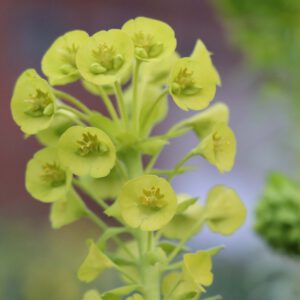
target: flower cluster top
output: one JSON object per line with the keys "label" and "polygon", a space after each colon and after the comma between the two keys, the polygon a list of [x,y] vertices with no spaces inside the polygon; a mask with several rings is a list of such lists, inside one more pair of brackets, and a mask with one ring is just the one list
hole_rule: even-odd
{"label": "flower cluster top", "polygon": [[[78,272],[79,279],[86,282],[92,281],[108,268],[116,269],[122,276],[126,285],[115,290],[100,293],[94,289],[86,293],[84,300],[117,299],[145,300],[168,299],[198,299],[213,280],[211,257],[218,252],[220,248],[199,251],[195,253],[186,253],[185,243],[206,224],[212,231],[229,236],[242,225],[246,216],[246,210],[237,193],[232,189],[223,185],[217,185],[210,190],[205,203],[199,204],[196,197],[176,193],[171,184],[174,177],[191,170],[183,165],[193,156],[201,156],[221,173],[230,171],[234,164],[236,149],[235,136],[229,125],[229,109],[224,103],[217,103],[206,110],[173,125],[165,134],[153,134],[153,128],[167,117],[169,96],[178,107],[185,111],[206,109],[215,96],[216,89],[221,83],[219,75],[213,64],[211,54],[202,41],[198,39],[190,57],[181,57],[176,51],[176,38],[173,29],[164,22],[143,17],[127,21],[120,29],[103,30],[92,35],[80,30],[67,32],[53,43],[43,57],[41,65],[46,80],[33,69],[25,70],[17,80],[11,102],[11,109],[14,120],[26,136],[34,135],[44,147],[36,153],[27,165],[25,180],[28,192],[37,200],[51,204],[50,220],[53,228],[59,228],[86,216],[102,228],[102,234],[98,241],[89,241],[89,251]],[[195,147],[190,151],[170,170],[155,169],[154,166],[161,152],[171,141],[191,131],[195,133],[197,140]],[[109,115],[91,109],[75,97],[54,87],[68,84],[79,81],[84,89],[102,100]],[[99,215],[89,209],[77,191],[83,190],[103,209],[105,214],[118,222],[119,226],[108,226]],[[114,251],[107,251],[107,243],[111,239],[116,245]],[[185,253],[181,261],[173,262],[181,253]],[[128,240],[121,239],[125,232],[132,237]],[[170,243],[172,239],[179,243]]]}

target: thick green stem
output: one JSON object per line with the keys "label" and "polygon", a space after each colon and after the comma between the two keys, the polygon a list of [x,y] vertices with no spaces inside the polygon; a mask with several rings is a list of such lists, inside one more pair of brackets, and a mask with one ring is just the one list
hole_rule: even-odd
{"label": "thick green stem", "polygon": [[132,120],[134,133],[135,131],[138,136],[139,130],[139,125],[140,105],[140,101],[138,101],[138,88],[139,74],[140,66],[142,62],[140,60],[136,60],[136,62],[133,75],[133,81],[132,85],[133,85],[132,105]]}
{"label": "thick green stem", "polygon": [[83,120],[85,121],[89,121],[89,119],[85,114],[74,108],[66,105],[60,104],[58,107],[58,109],[62,109],[70,112],[77,116],[78,118]]}

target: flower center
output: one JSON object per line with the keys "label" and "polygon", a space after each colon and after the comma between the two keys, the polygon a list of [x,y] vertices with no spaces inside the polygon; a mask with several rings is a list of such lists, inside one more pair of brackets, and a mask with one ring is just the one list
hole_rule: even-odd
{"label": "flower center", "polygon": [[48,92],[45,92],[39,89],[37,89],[34,94],[30,94],[28,99],[24,100],[27,105],[27,107],[25,111],[26,114],[32,116],[32,117],[51,116],[54,112],[54,106],[53,101]]}
{"label": "flower center", "polygon": [[102,44],[98,44],[97,49],[93,50],[93,55],[97,62],[92,63],[90,66],[90,71],[95,74],[99,74],[106,73],[110,71],[115,71],[119,70],[122,66],[124,62],[123,56],[120,54],[116,54],[116,52],[113,46],[108,46],[108,45],[104,43]]}
{"label": "flower center", "polygon": [[142,58],[153,58],[158,56],[163,50],[163,44],[161,43],[156,43],[154,40],[153,36],[149,34],[145,34],[144,32],[140,31],[133,36],[133,42],[134,40],[136,54]]}
{"label": "flower center", "polygon": [[224,146],[231,144],[229,143],[231,142],[223,138],[219,132],[214,132],[212,136],[214,145],[214,150],[215,154],[219,153],[224,151]]}
{"label": "flower center", "polygon": [[187,68],[181,68],[174,80],[172,84],[172,92],[177,95],[193,96],[194,95],[198,93],[201,89],[202,88],[196,86],[193,77],[193,72],[188,70]]}
{"label": "flower center", "polygon": [[140,198],[140,202],[143,206],[156,209],[164,207],[166,205],[166,201],[163,199],[165,198],[164,194],[161,194],[160,188],[153,187],[149,189],[143,189],[143,193],[141,197]]}
{"label": "flower center", "polygon": [[43,181],[50,184],[52,187],[56,187],[62,185],[66,182],[66,175],[65,171],[61,169],[57,163],[53,162],[54,163],[45,163],[42,167],[42,174],[40,175]]}
{"label": "flower center", "polygon": [[82,134],[82,139],[78,141],[77,142],[79,146],[78,150],[78,154],[83,157],[88,155],[97,154],[101,155],[107,153],[109,149],[108,148],[104,143],[100,142],[96,134],[94,135],[88,132]]}
{"label": "flower center", "polygon": [[67,75],[77,70],[75,61],[77,52],[79,47],[72,43],[71,45],[67,45],[63,48],[59,49],[59,52],[63,61],[66,63],[62,65],[59,70],[64,74]]}

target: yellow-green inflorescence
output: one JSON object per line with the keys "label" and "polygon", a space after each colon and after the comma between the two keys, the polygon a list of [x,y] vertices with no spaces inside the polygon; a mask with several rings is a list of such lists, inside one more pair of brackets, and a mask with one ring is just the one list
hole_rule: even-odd
{"label": "yellow-green inflorescence", "polygon": [[[212,55],[202,40],[198,39],[190,56],[182,57],[176,51],[176,38],[173,29],[164,22],[145,17],[138,17],[127,22],[119,29],[101,30],[91,35],[81,30],[67,32],[54,41],[42,59],[42,70],[47,79],[42,78],[34,69],[25,70],[17,80],[11,102],[12,117],[26,136],[35,135],[42,147],[27,164],[25,178],[26,190],[37,200],[51,204],[50,219],[53,228],[57,229],[70,224],[83,218],[87,218],[98,226],[101,232],[98,239],[88,241],[88,252],[78,271],[78,278],[84,282],[94,281],[108,269],[121,275],[123,285],[110,290],[91,290],[84,293],[83,300],[109,300],[116,299],[139,300],[197,300],[213,282],[212,264],[214,256],[220,251],[220,247],[187,253],[186,242],[207,226],[211,231],[224,235],[233,234],[245,222],[246,209],[236,191],[223,185],[218,185],[211,188],[205,201],[199,201],[197,197],[180,193],[172,183],[173,178],[190,170],[184,165],[192,156],[201,156],[221,173],[230,171],[234,165],[236,152],[236,139],[229,123],[229,109],[225,103],[219,102],[210,106],[221,83],[220,76],[212,60]],[[172,169],[162,169],[155,164],[161,153],[172,140],[192,131],[198,140],[195,146]],[[80,100],[64,91],[53,88],[77,81],[92,95],[102,100],[108,115],[99,110],[93,110]],[[153,131],[154,127],[168,116],[169,95],[181,110],[201,110],[197,113],[174,124],[167,132],[158,134]],[[106,216],[89,208],[81,196],[81,192],[95,201]]]}

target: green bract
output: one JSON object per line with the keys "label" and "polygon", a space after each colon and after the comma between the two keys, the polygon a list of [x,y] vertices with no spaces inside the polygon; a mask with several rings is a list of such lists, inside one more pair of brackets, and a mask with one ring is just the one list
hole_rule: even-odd
{"label": "green bract", "polygon": [[113,263],[106,255],[101,252],[97,246],[93,241],[89,241],[89,251],[87,256],[81,265],[78,271],[78,279],[84,282],[90,282],[97,278],[104,270],[114,267]]}
{"label": "green bract", "polygon": [[194,286],[195,290],[201,292],[205,292],[204,286],[210,286],[213,281],[213,275],[211,271],[212,267],[211,253],[204,251],[200,251],[193,254],[185,254],[183,258],[183,276],[184,280],[188,282]]}
{"label": "green bract", "polygon": [[220,171],[221,173],[230,171],[234,164],[236,152],[236,141],[235,136],[233,132],[227,125],[222,123],[223,124],[217,124],[211,132],[210,134],[205,137],[198,147],[197,151],[206,159]]}
{"label": "green bract", "polygon": [[70,172],[61,163],[58,157],[56,148],[48,147],[50,148],[45,148],[37,152],[27,165],[25,178],[26,186],[27,191],[35,198],[43,202],[52,202],[65,199],[65,196],[70,187],[72,176]]}
{"label": "green bract", "polygon": [[97,128],[91,127],[73,126],[68,129],[61,137],[58,144],[58,151],[61,161],[67,166],[68,166],[73,173],[79,176],[89,175],[95,178],[104,177],[108,175],[115,164],[116,156],[115,148],[109,137],[101,130]]}
{"label": "green bract", "polygon": [[61,199],[52,204],[50,216],[50,220],[52,225],[52,228],[57,229],[61,228],[62,226],[70,224],[79,219],[86,214],[86,209],[84,204],[80,198],[74,190],[70,189],[66,195],[64,199]]}
{"label": "green bract", "polygon": [[78,49],[87,42],[89,36],[86,32],[79,30],[75,30],[66,33],[55,40],[45,54],[42,60],[42,69],[43,73],[47,76],[51,85],[62,85],[73,82],[79,79],[80,75],[77,69],[76,62],[75,60]]}
{"label": "green bract", "polygon": [[[203,207],[196,203],[194,203],[187,207],[182,211],[178,212],[168,224],[164,227],[161,230],[164,236],[170,239],[176,239],[180,240],[187,232],[187,228],[191,228],[202,218],[203,214]],[[178,195],[177,200],[178,198],[178,207],[188,201],[184,200],[194,199],[187,195]],[[191,232],[191,236],[196,233]]]}
{"label": "green bract", "polygon": [[243,225],[246,219],[246,209],[240,198],[236,192],[232,189],[222,185],[217,185],[210,190],[207,197],[207,201],[205,207],[205,218],[209,227],[212,231],[220,233],[224,235],[229,235],[233,233],[240,227]]}
{"label": "green bract", "polygon": [[47,82],[38,75],[34,69],[28,69],[21,74],[16,83],[11,103],[11,109],[14,121],[20,126],[22,131],[27,134],[34,134],[49,127],[56,110],[55,98],[50,87]]}
{"label": "green bract", "polygon": [[81,75],[86,80],[97,85],[110,85],[124,77],[132,65],[134,49],[133,44],[129,36],[122,31],[117,29],[112,29],[108,31],[101,31],[91,36],[85,44],[79,50],[76,58],[76,62]]}
{"label": "green bract", "polygon": [[165,56],[171,55],[175,51],[176,45],[176,41],[175,34],[173,30],[170,26],[163,22],[154,19],[143,17],[138,17],[138,18],[129,20],[123,25],[122,30],[128,34],[131,38],[134,44],[135,48],[135,55],[137,59],[144,61],[149,61],[155,59],[159,59]]}
{"label": "green bract", "polygon": [[76,122],[72,121],[77,119],[75,115],[70,112],[66,111],[65,110],[64,114],[58,114],[54,115],[54,117],[50,125],[47,129],[40,131],[36,134],[36,137],[40,143],[46,146],[53,146],[57,145],[59,139],[62,134],[69,128],[76,124],[74,123]]}
{"label": "green bract", "polygon": [[219,75],[217,71],[213,65],[211,58],[211,54],[207,49],[204,43],[199,39],[198,39],[196,43],[192,55],[191,53],[191,58],[192,58],[199,61],[200,62],[202,62],[208,65],[210,65],[210,73],[209,73],[213,80],[215,80],[215,81],[217,85],[221,85],[221,80]]}
{"label": "green bract", "polygon": [[190,57],[186,57],[178,60],[172,68],[169,83],[169,91],[174,101],[181,109],[186,111],[190,109],[193,110],[200,110],[206,108],[213,99],[215,95],[217,82],[215,76],[214,70],[209,62],[205,60],[201,61]]}
{"label": "green bract", "polygon": [[223,123],[228,124],[229,120],[229,110],[226,104],[222,103],[217,103],[212,106],[206,110],[195,115],[185,121],[185,125],[190,126],[191,126],[196,135],[200,138],[203,138],[208,135],[212,131],[216,124],[221,123]]}
{"label": "green bract", "polygon": [[143,175],[127,182],[123,187],[120,194],[119,199],[122,217],[127,224],[132,227],[147,231],[152,231],[160,229],[170,221],[176,212],[176,203],[177,205],[176,195],[169,183],[164,179],[154,175]]}

